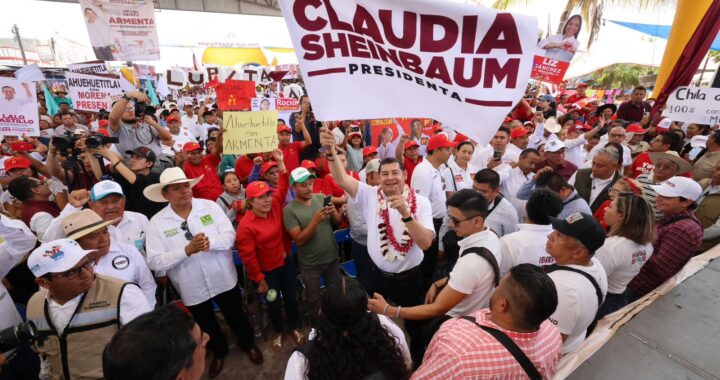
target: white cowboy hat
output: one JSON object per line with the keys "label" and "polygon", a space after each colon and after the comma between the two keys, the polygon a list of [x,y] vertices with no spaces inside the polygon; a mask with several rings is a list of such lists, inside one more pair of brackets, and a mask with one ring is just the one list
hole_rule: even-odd
{"label": "white cowboy hat", "polygon": [[160,176],[159,183],[150,185],[144,189],[143,194],[150,200],[156,202],[169,202],[162,194],[162,189],[170,184],[189,183],[192,188],[202,180],[203,176],[192,179],[188,179],[182,169],[178,167],[172,167],[164,170]]}
{"label": "white cowboy hat", "polygon": [[550,117],[545,121],[544,125],[544,129],[553,134],[558,133],[562,129],[561,125],[557,123],[556,119],[554,117]]}
{"label": "white cowboy hat", "polygon": [[692,165],[685,160],[679,156],[677,152],[668,150],[667,152],[654,152],[650,153],[650,158],[653,164],[656,164],[658,160],[665,159],[675,163],[679,168],[676,174],[682,174],[687,172],[692,169]]}

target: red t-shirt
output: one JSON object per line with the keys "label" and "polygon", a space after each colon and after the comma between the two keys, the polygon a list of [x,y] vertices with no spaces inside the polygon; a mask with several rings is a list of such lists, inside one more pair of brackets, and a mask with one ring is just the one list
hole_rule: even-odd
{"label": "red t-shirt", "polygon": [[413,162],[409,159],[406,157],[404,157],[404,164],[407,175],[406,183],[409,187],[411,181],[412,175],[416,166],[421,162],[423,158],[419,156],[417,162]]}
{"label": "red t-shirt", "polygon": [[236,162],[235,172],[237,176],[245,180],[241,180],[241,183],[247,184],[247,180],[254,166],[253,160],[246,155],[241,155]]}
{"label": "red t-shirt", "polygon": [[340,197],[344,195],[343,189],[339,187],[331,176],[324,178],[315,178],[313,185],[313,193],[321,193],[327,196],[331,196]]}
{"label": "red t-shirt", "polygon": [[649,152],[643,152],[638,155],[634,160],[630,167],[630,178],[637,178],[639,175],[649,173],[653,171],[654,165],[650,158]]}
{"label": "red t-shirt", "polygon": [[204,175],[203,179],[195,186],[193,188],[193,196],[196,198],[201,198],[210,200],[214,202],[221,196],[224,191],[219,179],[217,172],[217,166],[221,161],[220,157],[213,155],[208,155],[202,158],[202,161],[200,165],[193,165],[188,161],[185,162],[184,167],[184,171],[188,178],[197,178]]}
{"label": "red t-shirt", "polygon": [[283,159],[286,167],[287,172],[290,172],[296,168],[300,166],[300,161],[299,156],[302,149],[302,142],[296,141],[284,146],[282,145],[278,145],[278,149],[282,151],[283,155]]}

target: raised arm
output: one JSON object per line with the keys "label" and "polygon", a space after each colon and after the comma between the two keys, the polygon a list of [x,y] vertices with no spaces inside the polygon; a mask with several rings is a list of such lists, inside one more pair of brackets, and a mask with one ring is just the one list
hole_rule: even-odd
{"label": "raised arm", "polygon": [[331,153],[328,153],[326,158],[329,162],[329,168],[333,178],[340,187],[347,192],[350,196],[354,198],[357,192],[360,183],[355,179],[347,174],[340,161],[336,159],[337,149],[335,145],[335,141],[333,133],[326,129],[320,133],[320,143]]}

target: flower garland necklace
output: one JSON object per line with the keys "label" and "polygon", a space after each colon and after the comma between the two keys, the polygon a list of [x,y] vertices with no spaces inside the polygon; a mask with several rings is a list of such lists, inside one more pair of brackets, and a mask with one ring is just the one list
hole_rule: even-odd
{"label": "flower garland necklace", "polygon": [[[390,222],[389,206],[379,187],[377,188],[378,210],[380,221],[378,227],[380,238],[380,247],[384,259],[389,261],[400,260],[404,260],[405,256],[414,243],[405,224],[404,227],[401,242],[397,242],[392,225]],[[417,204],[414,192],[410,190],[408,186],[404,186],[403,193],[403,198],[409,201],[411,215],[415,216],[417,209]]]}

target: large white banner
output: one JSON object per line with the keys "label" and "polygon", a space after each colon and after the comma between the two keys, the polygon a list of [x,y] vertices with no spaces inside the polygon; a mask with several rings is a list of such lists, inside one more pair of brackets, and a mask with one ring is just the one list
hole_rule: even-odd
{"label": "large white banner", "polygon": [[108,61],[146,60],[160,60],[158,39],[152,0],[79,0],[88,31],[91,43],[97,59]]}
{"label": "large white banner", "polygon": [[720,88],[698,87],[689,87],[683,86],[676,89],[669,97],[667,101],[667,105],[662,115],[670,118],[675,121],[679,121],[688,123],[707,124],[711,125],[720,124]]}
{"label": "large white banner", "polygon": [[108,73],[108,71],[104,61],[91,61],[87,62],[68,64],[68,70],[75,73],[90,74],[101,74]]}
{"label": "large white banner", "polygon": [[24,134],[28,136],[39,136],[39,117],[35,83],[31,82],[21,82],[13,78],[5,77],[0,77],[0,85],[2,92],[2,96],[0,96],[0,136],[10,135],[19,136]]}
{"label": "large white banner", "polygon": [[109,111],[114,100],[116,100],[122,97],[122,91],[118,77],[113,75],[90,75],[68,72],[66,75],[68,86],[69,97],[73,100],[73,108],[77,110],[97,112],[101,109]]}
{"label": "large white banner", "polygon": [[478,6],[439,0],[396,1],[390,0],[279,0],[280,6],[292,38],[315,114],[319,120],[372,119],[395,117],[426,117],[436,119],[483,144],[488,142],[507,114],[522,96],[528,81],[537,40],[537,21],[534,17],[504,12]]}

